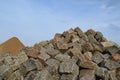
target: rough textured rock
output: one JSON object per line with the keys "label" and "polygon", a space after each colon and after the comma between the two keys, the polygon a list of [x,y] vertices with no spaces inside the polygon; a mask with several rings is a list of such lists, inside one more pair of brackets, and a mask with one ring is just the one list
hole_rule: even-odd
{"label": "rough textured rock", "polygon": [[79,80],[95,80],[95,71],[93,70],[81,70],[80,73]]}
{"label": "rough textured rock", "polygon": [[[17,47],[18,48],[20,49],[17,44],[13,47],[16,42],[14,43],[12,42],[16,39],[14,38],[9,41],[5,42],[4,46],[5,50],[5,52],[4,53],[0,53],[0,80],[120,80],[120,47],[115,43],[106,39],[101,32],[95,31],[91,29],[86,32],[83,32],[78,26],[77,28],[66,31],[61,34],[57,33],[53,39],[45,41],[38,43],[31,47],[26,47],[18,51]],[[0,45],[0,51],[4,50],[3,49],[3,45],[4,44]],[[15,53],[16,54],[9,52],[12,51],[14,52],[15,49]],[[6,45],[9,48],[5,48]],[[17,49],[18,53],[16,53]],[[13,45],[13,46],[12,48],[11,45]],[[11,51],[8,51],[6,50],[10,50]]]}

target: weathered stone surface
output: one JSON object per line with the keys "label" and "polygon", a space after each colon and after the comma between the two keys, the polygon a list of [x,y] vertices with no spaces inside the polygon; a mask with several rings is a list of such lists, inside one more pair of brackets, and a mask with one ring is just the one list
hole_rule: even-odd
{"label": "weathered stone surface", "polygon": [[87,42],[83,44],[82,43],[82,48],[83,52],[92,51],[93,49],[93,45],[92,47],[91,43]]}
{"label": "weathered stone surface", "polygon": [[60,79],[61,80],[77,80],[77,76],[72,74],[65,74],[67,75],[63,74]]}
{"label": "weathered stone surface", "polygon": [[34,80],[36,76],[37,72],[38,71],[33,71],[29,72],[25,78],[25,80]]}
{"label": "weathered stone surface", "polygon": [[85,52],[84,55],[86,59],[91,60],[92,58],[92,53],[90,52]]}
{"label": "weathered stone surface", "polygon": [[44,70],[46,69],[43,70],[37,73],[35,78],[33,79],[36,80],[54,80],[50,73],[49,74],[48,70]]}
{"label": "weathered stone surface", "polygon": [[59,64],[60,62],[58,60],[54,59],[49,59],[45,62],[46,64],[46,65],[50,66],[54,66],[55,64]]}
{"label": "weathered stone surface", "polygon": [[38,58],[41,60],[45,61],[51,57],[46,53],[42,53],[38,55]]}
{"label": "weathered stone surface", "polygon": [[21,75],[19,70],[18,70],[13,73],[11,75],[8,79],[9,80],[24,80],[23,76]]}
{"label": "weathered stone surface", "polygon": [[100,67],[96,67],[95,70],[95,75],[99,76],[99,78],[100,76],[102,80],[105,80],[106,76],[107,74],[108,76],[107,72],[108,74],[108,70],[105,68]]}
{"label": "weathered stone surface", "polygon": [[104,48],[108,48],[113,46],[117,46],[115,45],[117,44],[111,41],[106,41],[108,42],[101,42],[101,43]]}
{"label": "weathered stone surface", "polygon": [[108,74],[109,72],[110,80],[118,80],[116,77],[116,72],[114,71],[109,71]]}
{"label": "weathered stone surface", "polygon": [[85,60],[86,62],[86,58],[85,57],[78,48],[73,48],[68,51],[70,51],[72,56],[77,56],[80,60],[84,62]]}
{"label": "weathered stone surface", "polygon": [[[78,74],[79,70],[78,66],[74,63],[72,62],[74,61],[65,61],[61,63],[60,62],[59,72],[62,73],[71,73]],[[75,69],[76,69],[76,70],[75,71]]]}
{"label": "weathered stone surface", "polygon": [[93,35],[88,35],[88,38],[91,43],[99,44],[98,43],[96,39],[95,39]]}
{"label": "weathered stone surface", "polygon": [[95,71],[93,70],[81,70],[80,73],[79,80],[96,80],[95,77]]}
{"label": "weathered stone surface", "polygon": [[117,54],[112,55],[113,59],[117,61],[120,61],[120,54],[119,53],[115,53]]}
{"label": "weathered stone surface", "polygon": [[107,49],[107,51],[112,55],[113,55],[119,51],[120,50],[117,46],[113,46]]}
{"label": "weathered stone surface", "polygon": [[114,61],[110,60],[106,60],[105,63],[105,67],[106,67],[111,70],[114,70],[120,67],[120,64]]}
{"label": "weathered stone surface", "polygon": [[31,47],[30,48],[26,48],[26,50],[25,50],[27,55],[30,57],[35,58],[37,58],[39,53],[39,50],[35,49]]}
{"label": "weathered stone surface", "polygon": [[85,68],[92,69],[96,69],[94,68],[98,65],[93,62],[88,60],[88,61],[83,62],[79,62],[79,66]]}
{"label": "weathered stone surface", "polygon": [[59,54],[55,56],[56,59],[60,61],[65,61],[70,59],[70,56],[68,55],[63,54]]}
{"label": "weathered stone surface", "polygon": [[78,27],[76,28],[75,29],[75,30],[80,38],[84,37],[84,34],[82,30]]}
{"label": "weathered stone surface", "polygon": [[46,50],[47,54],[48,54],[52,57],[53,57],[60,53],[61,52],[55,49],[48,49]]}
{"label": "weathered stone surface", "polygon": [[92,35],[95,36],[96,34],[96,32],[94,30],[90,29],[84,34],[88,35]]}
{"label": "weathered stone surface", "polygon": [[21,74],[26,75],[26,73],[32,70],[37,69],[37,67],[35,61],[36,60],[29,58],[31,59],[29,59],[25,62],[20,65],[20,70]]}
{"label": "weathered stone surface", "polygon": [[103,40],[103,34],[100,32],[96,32],[96,33],[95,37],[98,42],[102,42]]}
{"label": "weathered stone surface", "polygon": [[94,53],[92,57],[92,61],[98,64],[103,61],[103,57],[102,53],[101,53],[97,51],[97,52]]}
{"label": "weathered stone surface", "polygon": [[19,61],[17,62],[20,64],[26,61],[27,59],[28,61],[28,57],[24,51],[20,52],[16,57],[13,57],[17,60],[15,61]]}

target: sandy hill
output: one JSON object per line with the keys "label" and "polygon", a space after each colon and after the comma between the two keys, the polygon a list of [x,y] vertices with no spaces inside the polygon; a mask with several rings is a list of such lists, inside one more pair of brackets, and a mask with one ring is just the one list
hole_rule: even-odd
{"label": "sandy hill", "polygon": [[15,55],[19,53],[20,49],[24,48],[25,47],[18,38],[14,37],[10,39],[1,44],[0,45],[0,54],[1,54],[9,52],[13,55]]}

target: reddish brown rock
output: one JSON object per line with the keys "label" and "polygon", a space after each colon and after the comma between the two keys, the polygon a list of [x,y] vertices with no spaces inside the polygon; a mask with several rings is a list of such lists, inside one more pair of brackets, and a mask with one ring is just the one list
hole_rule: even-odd
{"label": "reddish brown rock", "polygon": [[93,70],[81,70],[80,73],[79,80],[96,80],[95,77],[95,71]]}
{"label": "reddish brown rock", "polygon": [[119,61],[120,59],[120,54],[118,53],[117,53],[113,55],[113,59],[117,61]]}
{"label": "reddish brown rock", "polygon": [[37,58],[39,53],[39,50],[35,49],[31,47],[27,47],[29,48],[25,48],[27,49],[25,50],[27,55],[30,57],[35,58]]}

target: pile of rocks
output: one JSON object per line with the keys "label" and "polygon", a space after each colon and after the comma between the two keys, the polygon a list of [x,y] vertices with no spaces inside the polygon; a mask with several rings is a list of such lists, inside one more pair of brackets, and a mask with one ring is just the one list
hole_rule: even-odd
{"label": "pile of rocks", "polygon": [[17,56],[13,56],[8,53],[5,54],[0,56],[0,80],[120,80],[120,47],[115,43],[111,41],[106,40],[103,36],[101,32],[95,32],[95,31],[91,29],[84,33],[81,29],[77,27],[77,28],[66,31],[62,34],[57,33],[53,39],[49,41],[44,41],[34,45],[33,47],[27,47],[21,50],[21,51]]}

